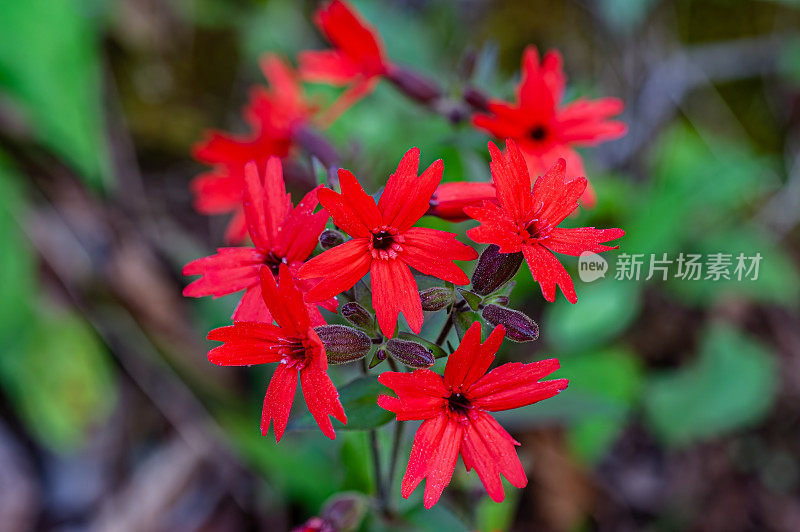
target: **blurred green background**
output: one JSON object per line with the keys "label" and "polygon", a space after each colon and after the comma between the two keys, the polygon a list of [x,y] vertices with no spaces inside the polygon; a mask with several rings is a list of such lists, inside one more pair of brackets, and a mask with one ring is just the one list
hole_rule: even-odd
{"label": "blurred green background", "polygon": [[[511,302],[535,316],[543,331],[537,343],[505,345],[502,361],[560,357],[570,389],[553,400],[498,416],[519,441],[530,484],[494,505],[460,466],[442,503],[425,513],[416,492],[408,502],[393,494],[403,520],[387,524],[366,516],[361,529],[482,530],[798,530],[800,521],[800,2],[712,0],[491,1],[395,0],[354,3],[381,33],[392,58],[429,74],[455,95],[469,81],[497,97],[510,98],[525,45],[561,49],[570,81],[567,97],[613,95],[625,99],[629,136],[583,152],[600,202],[568,224],[625,228],[620,250],[607,254],[613,269],[618,254],[740,253],[763,256],[758,281],[745,281],[577,280],[577,260],[564,260],[575,279],[579,302],[546,304],[525,270],[518,276]],[[219,369],[206,362],[206,331],[226,323],[237,298],[183,300],[180,267],[220,244],[226,220],[194,214],[187,183],[204,168],[190,159],[191,147],[208,127],[245,131],[239,112],[251,85],[262,82],[256,61],[265,50],[292,57],[300,50],[324,46],[309,20],[316,3],[284,0],[0,0],[0,487],[3,530],[283,530],[307,520],[336,492],[373,490],[365,433],[343,430],[332,443],[315,431],[289,431],[280,446],[257,430],[268,369]],[[349,167],[376,191],[409,146],[420,146],[424,164],[443,157],[446,180],[489,180],[485,136],[466,125],[456,127],[410,102],[386,83],[351,109],[328,131]],[[334,371],[336,383],[347,382],[354,373],[347,368]],[[425,224],[453,230],[452,224],[428,219]],[[470,222],[455,226],[462,237]]]}

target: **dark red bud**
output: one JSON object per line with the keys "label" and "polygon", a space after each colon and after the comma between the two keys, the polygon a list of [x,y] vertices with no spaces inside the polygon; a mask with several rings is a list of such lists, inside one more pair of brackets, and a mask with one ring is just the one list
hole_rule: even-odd
{"label": "dark red bud", "polygon": [[493,304],[489,304],[482,310],[482,317],[489,323],[495,326],[502,325],[506,328],[506,338],[516,342],[528,342],[536,340],[539,334],[539,327],[531,318],[522,312]]}
{"label": "dark red bud", "polygon": [[369,329],[373,327],[374,321],[372,316],[363,306],[356,302],[349,302],[342,306],[339,311],[341,316],[353,325],[360,328]]}
{"label": "dark red bud", "polygon": [[329,364],[342,364],[361,359],[365,357],[372,345],[369,337],[359,330],[343,325],[325,325],[314,328],[317,334],[323,342],[326,352]]}
{"label": "dark red bud", "polygon": [[341,244],[345,242],[345,236],[340,231],[330,229],[326,229],[319,235],[318,239],[321,246],[324,250],[330,249]]}
{"label": "dark red bud", "polygon": [[439,98],[441,94],[441,90],[435,82],[419,73],[400,66],[396,66],[388,73],[387,77],[398,89],[412,99],[424,104],[428,103]]}
{"label": "dark red bud", "polygon": [[489,101],[486,95],[482,92],[472,87],[467,87],[463,92],[462,96],[465,102],[471,106],[475,111],[486,112],[489,110]]}
{"label": "dark red bud", "polygon": [[437,311],[446,307],[452,303],[454,299],[454,295],[453,291],[442,287],[431,287],[420,292],[420,297],[423,311]]}
{"label": "dark red bud", "polygon": [[319,159],[322,164],[326,167],[338,166],[340,160],[335,148],[326,138],[308,125],[304,125],[295,129],[293,133],[293,139],[308,152]]}
{"label": "dark red bud", "polygon": [[522,252],[512,253],[500,253],[497,245],[491,244],[482,252],[472,276],[472,292],[482,296],[488,295],[503,286],[515,276],[518,271],[523,260]]}
{"label": "dark red bud", "polygon": [[498,295],[500,296],[494,296],[490,302],[500,306],[506,306],[509,304],[510,300],[508,296]]}
{"label": "dark red bud", "polygon": [[385,360],[388,356],[387,351],[383,349],[379,349],[374,355],[370,362],[369,366],[370,370]]}
{"label": "dark red bud", "polygon": [[390,355],[399,362],[411,368],[427,368],[433,365],[435,361],[434,354],[424,346],[419,343],[407,340],[400,340],[395,338],[388,341],[386,347]]}
{"label": "dark red bud", "polygon": [[334,531],[340,531],[355,530],[361,522],[368,507],[367,502],[362,494],[351,492],[333,495],[326,503],[320,516],[332,526]]}

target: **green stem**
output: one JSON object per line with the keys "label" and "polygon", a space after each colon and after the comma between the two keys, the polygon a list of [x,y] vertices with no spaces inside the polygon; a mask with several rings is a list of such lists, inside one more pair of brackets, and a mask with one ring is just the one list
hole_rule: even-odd
{"label": "green stem", "polygon": [[403,421],[396,421],[395,426],[392,448],[390,459],[389,472],[388,472],[386,493],[391,497],[392,493],[392,488],[399,459],[399,452],[402,439],[405,422]]}
{"label": "green stem", "polygon": [[441,347],[444,341],[445,341],[454,323],[454,316],[452,312],[448,314],[447,319],[442,328],[436,340],[435,344]]}
{"label": "green stem", "polygon": [[386,491],[382,480],[379,449],[377,430],[370,430],[370,443],[375,479],[376,494],[378,501],[378,507],[380,511],[385,513],[387,506],[387,502]]}

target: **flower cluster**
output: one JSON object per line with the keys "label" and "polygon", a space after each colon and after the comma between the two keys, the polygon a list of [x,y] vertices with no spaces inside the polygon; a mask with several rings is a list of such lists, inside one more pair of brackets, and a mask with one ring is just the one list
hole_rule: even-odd
{"label": "flower cluster", "polygon": [[[535,48],[526,49],[515,105],[465,91],[463,101],[475,127],[505,141],[505,152],[489,141],[491,183],[442,182],[445,167],[438,159],[420,173],[420,149],[409,148],[375,199],[352,172],[331,164],[331,148],[319,131],[386,78],[404,94],[435,112],[445,93],[425,77],[391,61],[378,34],[345,1],[333,0],[317,10],[314,21],[333,48],[301,52],[298,71],[277,56],[267,55],[261,63],[270,88],[255,88],[244,114],[253,131],[244,137],[214,131],[195,149],[195,157],[213,169],[192,181],[198,211],[208,214],[234,213],[225,240],[240,247],[220,247],[215,254],[189,262],[182,273],[198,277],[183,290],[186,297],[221,296],[243,292],[229,326],[212,330],[207,338],[221,343],[207,354],[213,364],[232,366],[277,363],[264,399],[261,430],[265,436],[271,425],[279,441],[287,428],[298,380],[311,416],[325,435],[335,439],[335,421],[347,425],[347,408],[328,373],[329,366],[361,361],[361,379],[376,379],[371,371],[385,361],[392,371],[376,372],[387,393],[370,397],[376,407],[395,413],[397,423],[420,420],[400,492],[407,498],[425,478],[424,505],[431,508],[449,483],[460,455],[467,470],[474,470],[493,500],[503,500],[502,476],[518,488],[528,482],[515,448],[519,443],[497,423],[490,413],[526,406],[553,396],[567,388],[567,379],[543,380],[559,368],[557,359],[492,366],[504,339],[527,343],[538,338],[539,326],[526,314],[509,307],[512,282],[524,260],[547,301],[555,301],[557,286],[571,304],[578,300],[572,280],[556,254],[575,255],[615,249],[607,243],[623,236],[621,229],[567,228],[559,226],[580,206],[592,202],[580,157],[573,148],[623,135],[626,126],[608,119],[623,109],[618,99],[562,103],[565,82],[560,55],[549,51],[541,62]],[[302,151],[321,159],[332,170],[327,184],[311,189],[295,206],[287,191],[288,171]],[[451,232],[416,226],[426,214],[454,222],[473,220],[466,234],[474,243],[488,244],[481,254]],[[344,86],[342,94],[326,108],[304,98],[303,81]],[[442,325],[435,340],[421,336],[425,322]],[[420,291],[416,275],[426,276],[434,285]],[[442,375],[431,369],[439,358],[447,358]],[[471,278],[461,268],[477,259]],[[450,342],[453,328],[460,341],[454,350]]]}

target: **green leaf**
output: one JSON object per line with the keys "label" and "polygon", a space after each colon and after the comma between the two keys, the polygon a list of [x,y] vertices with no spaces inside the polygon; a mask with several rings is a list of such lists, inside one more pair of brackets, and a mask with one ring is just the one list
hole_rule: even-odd
{"label": "green leaf", "polygon": [[725,325],[714,325],[706,332],[697,360],[682,368],[654,375],[650,381],[644,404],[648,422],[662,441],[672,445],[685,445],[694,441],[712,438],[759,422],[768,411],[774,399],[778,384],[774,355],[764,346],[747,336]]}
{"label": "green leaf", "polygon": [[477,311],[482,302],[482,298],[478,295],[468,290],[463,289],[459,288],[459,292],[464,299],[468,304],[473,311]]}
{"label": "green leaf", "polygon": [[76,0],[27,0],[23,1],[5,1],[0,8],[0,89],[11,97],[32,125],[39,140],[77,170],[88,184],[99,187],[110,175],[109,154],[104,132],[103,100],[101,92],[101,69],[97,15],[90,12],[90,4]]}
{"label": "green leaf", "polygon": [[57,451],[69,450],[83,443],[88,430],[106,417],[115,401],[115,393],[110,362],[104,347],[98,340],[93,330],[77,315],[62,312],[42,311],[35,323],[33,333],[17,353],[5,353],[0,360],[0,382],[33,435],[40,441]]}
{"label": "green leaf", "polygon": [[[348,419],[348,424],[344,425],[333,419],[334,430],[371,430],[386,424],[394,418],[394,414],[381,408],[377,404],[378,395],[388,393],[389,389],[378,382],[377,377],[370,375],[365,375],[354,380],[339,389],[340,399]],[[301,430],[316,429],[317,425],[310,413],[307,413],[298,419],[291,422],[288,427],[293,430]]]}
{"label": "green leaf", "polygon": [[454,324],[460,341],[468,329],[477,321],[481,320],[480,316],[477,312],[471,311],[464,311],[455,313]]}
{"label": "green leaf", "polygon": [[[700,242],[690,252],[701,254],[705,257],[713,253],[723,253],[731,255],[730,279],[720,279],[716,281],[710,279],[690,280],[670,279],[667,287],[682,300],[691,304],[708,306],[721,298],[736,297],[764,303],[794,305],[800,298],[800,275],[792,259],[781,248],[771,235],[755,227],[739,227],[703,235]],[[761,255],[758,274],[756,280],[743,276],[740,281],[735,273],[738,254],[743,254],[746,258]],[[744,265],[749,266],[751,261],[746,260]]]}
{"label": "green leaf", "polygon": [[606,343],[622,333],[637,315],[641,304],[640,285],[608,278],[589,284],[584,284],[578,288],[578,303],[573,305],[562,299],[547,307],[543,317],[542,338],[562,353],[579,351]]}
{"label": "green leaf", "polygon": [[593,463],[601,458],[623,430],[640,395],[643,377],[640,363],[635,354],[624,348],[610,348],[600,351],[591,351],[560,357],[561,367],[555,374],[546,378],[569,378],[569,387],[558,395],[536,404],[499,415],[503,423],[523,431],[532,424],[559,422],[567,424],[569,444],[575,455],[585,462]]}
{"label": "green leaf", "polygon": [[708,141],[709,135],[701,136],[686,127],[676,127],[665,134],[659,141],[653,171],[655,179],[639,202],[640,209],[630,222],[624,224],[626,234],[621,241],[621,249],[628,253],[660,253],[677,251],[700,235],[705,228],[714,228],[727,221],[735,211],[755,201],[761,194],[778,185],[773,160],[755,155],[749,147],[720,141]]}

